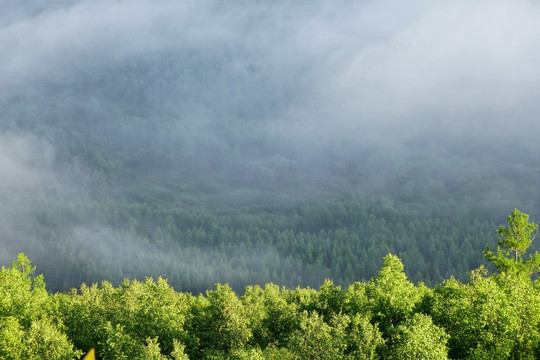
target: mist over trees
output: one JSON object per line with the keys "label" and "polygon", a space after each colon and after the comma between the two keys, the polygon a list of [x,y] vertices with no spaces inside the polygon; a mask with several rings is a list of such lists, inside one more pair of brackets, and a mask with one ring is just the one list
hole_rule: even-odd
{"label": "mist over trees", "polygon": [[0,263],[7,264],[20,252],[25,252],[44,274],[50,289],[61,290],[106,279],[117,285],[124,279],[163,275],[176,290],[203,292],[218,282],[227,282],[238,292],[248,284],[273,282],[282,285],[319,287],[327,276],[343,287],[377,275],[379,260],[391,251],[402,259],[412,281],[433,285],[453,275],[464,281],[467,272],[483,263],[482,252],[511,208],[517,207],[531,214],[540,214],[538,146],[538,70],[540,27],[536,24],[540,9],[534,2],[472,4],[466,0],[437,5],[426,1],[298,2],[228,2],[72,1],[45,2],[5,1],[0,12],[0,194]]}
{"label": "mist over trees", "polygon": [[[507,219],[507,226],[500,226],[497,256],[487,249],[485,256],[493,262],[496,270],[491,275],[483,265],[470,272],[466,283],[451,277],[432,289],[419,282],[418,286],[408,280],[402,261],[395,255],[387,254],[376,276],[365,282],[355,282],[343,290],[327,278],[318,290],[298,287],[293,290],[273,284],[247,286],[240,297],[228,285],[216,284],[214,289],[198,295],[176,291],[163,279],[125,280],[117,288],[107,281],[52,295],[47,293],[42,275],[35,275],[35,268],[24,254],[19,254],[10,268],[2,267],[0,273],[0,357],[10,359],[73,359],[88,351],[102,359],[427,359],[536,359],[540,353],[540,294],[537,279],[530,277],[540,272],[540,253],[531,254],[530,244],[536,235],[538,225],[528,220],[529,216],[515,209]],[[516,254],[506,251],[520,248]]]}

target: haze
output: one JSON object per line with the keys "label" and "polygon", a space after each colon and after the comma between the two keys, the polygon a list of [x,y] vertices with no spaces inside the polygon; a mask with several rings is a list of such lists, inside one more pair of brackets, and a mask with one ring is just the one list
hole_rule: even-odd
{"label": "haze", "polygon": [[[407,203],[413,197],[427,203],[446,190],[459,202],[468,197],[493,208],[489,221],[499,221],[514,205],[540,216],[540,194],[530,192],[540,180],[539,149],[540,79],[540,4],[532,1],[252,1],[41,1],[7,1],[0,3],[0,196],[8,206],[3,210],[5,225],[0,231],[0,262],[7,264],[15,252],[30,249],[52,230],[46,221],[36,219],[35,208],[60,207],[69,213],[105,204],[112,199],[136,199],[143,204],[181,182],[174,190],[181,199],[176,204],[203,203],[210,208],[221,208],[224,202],[241,206],[291,206],[307,199],[314,202],[345,197],[343,189],[364,196],[380,196]],[[74,249],[93,242],[94,257],[114,254],[114,243],[130,244],[125,257],[141,254],[143,263],[168,253],[148,239],[107,223],[98,216],[88,219],[79,213],[69,225],[55,225],[55,236],[72,238]],[[184,260],[186,269],[198,275],[206,253],[190,248]],[[263,263],[272,263],[276,252],[262,247],[258,255]],[[31,227],[17,226],[26,222],[39,223],[39,235]],[[47,246],[36,262],[52,256]],[[416,180],[423,177],[432,181],[427,188]],[[141,184],[151,187],[151,195],[139,191]],[[191,200],[192,194],[204,194],[204,199]],[[204,271],[221,272],[219,267]]]}

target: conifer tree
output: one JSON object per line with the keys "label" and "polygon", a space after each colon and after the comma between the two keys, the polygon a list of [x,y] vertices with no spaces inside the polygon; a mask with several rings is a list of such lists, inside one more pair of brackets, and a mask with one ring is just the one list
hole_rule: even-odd
{"label": "conifer tree", "polygon": [[488,247],[484,252],[486,258],[493,263],[496,269],[503,273],[511,273],[522,274],[529,276],[540,272],[540,254],[537,252],[526,259],[522,258],[538,233],[538,224],[529,221],[529,215],[518,210],[514,209],[507,219],[509,226],[501,226],[496,230],[499,235],[496,254]]}

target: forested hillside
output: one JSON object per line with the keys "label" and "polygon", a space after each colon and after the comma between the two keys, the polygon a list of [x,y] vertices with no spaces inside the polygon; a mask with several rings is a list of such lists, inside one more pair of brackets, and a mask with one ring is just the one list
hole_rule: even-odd
{"label": "forested hillside", "polygon": [[[0,263],[8,265],[19,252],[27,254],[44,274],[51,292],[106,280],[117,286],[125,279],[164,276],[177,291],[204,292],[221,281],[240,293],[248,283],[320,287],[326,277],[342,287],[377,276],[381,258],[390,252],[401,258],[412,282],[434,285],[453,275],[464,282],[467,272],[483,263],[482,250],[496,236],[494,229],[515,206],[533,214],[540,214],[540,179],[538,129],[537,33],[523,28],[537,29],[536,4],[469,4],[461,0],[448,5],[398,4],[392,1],[334,2],[229,2],[74,1],[6,1],[0,14]],[[496,21],[503,13],[507,22]]]}
{"label": "forested hillside", "polygon": [[42,275],[36,276],[35,269],[24,254],[20,254],[10,268],[0,268],[0,356],[4,359],[74,359],[94,348],[99,359],[250,359],[434,359],[537,359],[540,355],[540,281],[530,277],[540,272],[540,253],[528,249],[538,233],[538,225],[529,221],[528,214],[515,210],[508,217],[508,224],[497,229],[499,236],[496,250],[486,249],[485,256],[493,263],[495,272],[491,274],[482,266],[469,272],[468,282],[461,282],[452,277],[433,288],[409,282],[399,257],[387,254],[376,276],[365,282],[355,282],[343,289],[327,279],[318,290],[298,287],[294,290],[272,284],[248,286],[240,297],[227,285],[217,284],[214,289],[198,295],[176,291],[163,279],[125,280],[117,287],[106,281],[89,286],[82,284],[78,290],[51,295],[47,293]]}

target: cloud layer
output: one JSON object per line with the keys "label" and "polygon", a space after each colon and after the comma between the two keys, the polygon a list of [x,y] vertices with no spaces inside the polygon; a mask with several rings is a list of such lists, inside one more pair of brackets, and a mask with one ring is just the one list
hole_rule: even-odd
{"label": "cloud layer", "polygon": [[[509,114],[515,113],[527,115],[538,110],[535,99],[539,91],[540,29],[537,20],[540,14],[540,5],[530,1],[463,1],[441,2],[415,1],[405,4],[395,1],[374,1],[306,4],[290,3],[265,4],[225,3],[217,2],[85,1],[47,9],[0,28],[0,53],[5,54],[0,61],[0,78],[4,84],[32,79],[59,76],[88,59],[121,57],[173,48],[209,48],[223,46],[250,53],[267,76],[296,77],[306,93],[290,106],[291,116],[322,114],[326,122],[333,113],[334,120],[366,124],[374,120],[396,122],[445,114],[473,116],[483,112]],[[242,54],[236,54],[236,61],[242,61]]]}

